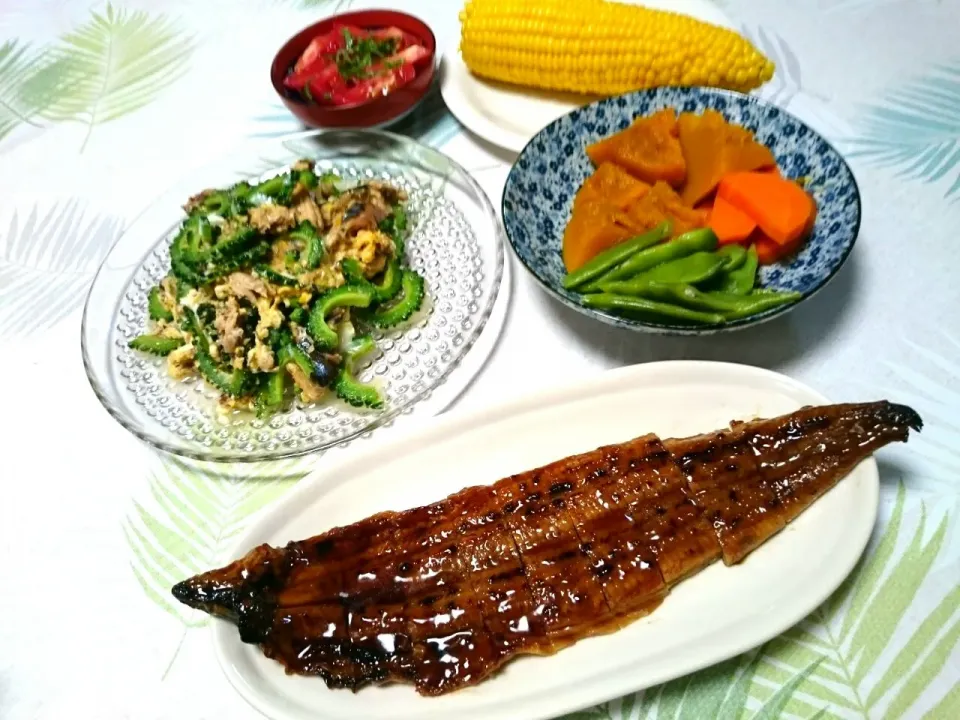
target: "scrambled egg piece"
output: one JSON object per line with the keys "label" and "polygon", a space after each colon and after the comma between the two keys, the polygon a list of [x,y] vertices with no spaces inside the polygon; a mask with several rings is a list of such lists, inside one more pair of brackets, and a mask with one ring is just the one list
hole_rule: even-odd
{"label": "scrambled egg piece", "polygon": [[257,340],[254,346],[247,354],[247,366],[250,370],[266,372],[274,370],[276,366],[274,356],[269,347]]}
{"label": "scrambled egg piece", "polygon": [[183,337],[183,334],[177,326],[164,321],[157,321],[155,327],[155,334],[164,338],[179,338]]}
{"label": "scrambled egg piece", "polygon": [[[339,268],[340,261],[347,257],[357,260],[360,264],[366,277],[372,277],[385,268],[387,258],[394,253],[394,244],[392,239],[384,233],[378,230],[361,230],[354,236],[344,238],[340,246],[334,255],[334,266]],[[342,284],[342,280],[337,284]]]}
{"label": "scrambled egg piece", "polygon": [[393,248],[393,240],[384,233],[378,231],[362,230],[354,237],[348,250],[364,267],[374,272],[382,270],[386,256]]}
{"label": "scrambled egg piece", "polygon": [[170,376],[178,380],[186,378],[193,374],[196,349],[192,343],[188,343],[172,351],[167,357],[167,366]]}
{"label": "scrambled egg piece", "polygon": [[210,297],[203,289],[191,288],[180,301],[180,305],[196,312],[199,306],[204,303],[210,301]]}
{"label": "scrambled egg piece", "polygon": [[259,319],[255,331],[256,339],[262,340],[267,338],[271,328],[280,328],[284,319],[283,315],[276,305],[277,301],[271,301],[265,298],[259,298],[256,303],[259,313]]}

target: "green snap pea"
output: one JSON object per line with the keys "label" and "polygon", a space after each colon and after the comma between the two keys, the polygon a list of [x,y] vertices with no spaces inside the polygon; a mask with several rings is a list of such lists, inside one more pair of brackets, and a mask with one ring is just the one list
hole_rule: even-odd
{"label": "green snap pea", "polygon": [[620,314],[666,319],[698,324],[718,324],[724,322],[724,316],[719,313],[697,311],[674,304],[658,302],[644,298],[633,297],[607,293],[586,294],[582,299],[583,303],[589,307],[608,311]]}
{"label": "green snap pea", "polygon": [[704,292],[686,283],[676,283],[648,282],[644,289],[643,296],[649,299],[661,302],[678,304],[696,310],[721,313],[735,311],[743,305],[748,298],[720,293]]}
{"label": "green snap pea", "polygon": [[795,301],[801,297],[799,293],[764,290],[755,290],[750,295],[744,296],[720,292],[704,292],[689,284],[649,282],[644,289],[644,297],[658,302],[675,303],[696,310],[722,313],[729,319],[742,318],[773,307]]}
{"label": "green snap pea", "polygon": [[777,290],[772,288],[754,287],[750,294],[752,296],[758,296],[781,295],[785,293],[789,293],[793,294],[794,291],[787,291]]}
{"label": "green snap pea", "polygon": [[744,296],[749,294],[754,287],[759,263],[755,246],[751,245],[746,254],[743,263],[737,268],[727,271],[724,280],[717,289],[721,292]]}
{"label": "green snap pea", "polygon": [[798,292],[788,291],[774,292],[766,291],[746,296],[727,296],[731,298],[740,297],[742,303],[739,307],[722,312],[727,320],[746,318],[770,309],[795,302],[802,298],[802,294]]}
{"label": "green snap pea", "polygon": [[712,278],[721,271],[724,261],[714,253],[706,252],[699,252],[676,260],[659,265],[628,280],[604,282],[600,284],[602,291],[611,293],[635,296],[646,296],[649,283],[676,283],[695,284]]}
{"label": "green snap pea", "polygon": [[729,272],[742,266],[746,260],[748,252],[746,248],[738,244],[728,244],[716,250],[716,254],[724,259],[723,271]]}
{"label": "green snap pea", "polygon": [[717,237],[711,229],[703,228],[686,233],[671,241],[641,251],[633,255],[623,262],[607,270],[603,275],[584,286],[580,292],[597,292],[602,290],[601,284],[613,281],[625,280],[661,264],[687,256],[699,251],[713,251],[717,245]]}
{"label": "green snap pea", "polygon": [[724,264],[724,259],[713,252],[700,251],[678,259],[661,264],[635,277],[634,280],[641,280],[664,283],[684,283],[695,284],[708,280],[716,275],[722,268]]}
{"label": "green snap pea", "polygon": [[672,224],[668,219],[646,233],[623,242],[597,255],[575,271],[566,274],[562,282],[564,289],[572,290],[598,277],[611,268],[618,264],[623,262],[633,255],[660,242],[669,234]]}

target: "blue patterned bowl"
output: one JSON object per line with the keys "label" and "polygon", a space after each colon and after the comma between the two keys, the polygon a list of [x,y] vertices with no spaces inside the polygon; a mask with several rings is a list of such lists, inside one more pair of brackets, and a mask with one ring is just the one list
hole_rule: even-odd
{"label": "blue patterned bowl", "polygon": [[[859,191],[851,170],[836,149],[802,121],[759,98],[711,88],[691,87],[666,87],[609,98],[581,107],[547,125],[527,144],[510,171],[503,194],[502,215],[509,242],[524,265],[549,293],[575,310],[615,326],[648,332],[671,334],[709,334],[756,324],[792,309],[822,288],[837,272],[851,252],[858,234],[861,214]],[[785,177],[806,178],[819,210],[812,235],[798,254],[780,263],[762,267],[758,279],[759,287],[798,291],[804,296],[799,302],[746,318],[717,325],[695,326],[634,320],[586,307],[578,294],[564,289],[561,284],[565,271],[561,256],[562,236],[571,212],[574,195],[593,168],[584,150],[586,145],[627,127],[636,116],[649,114],[670,106],[681,112],[717,110],[729,121],[754,131],[758,140],[771,149]]]}

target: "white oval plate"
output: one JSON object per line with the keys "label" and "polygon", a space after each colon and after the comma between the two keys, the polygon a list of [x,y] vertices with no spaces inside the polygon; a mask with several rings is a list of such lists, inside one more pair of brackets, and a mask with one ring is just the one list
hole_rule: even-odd
{"label": "white oval plate", "polygon": [[[455,117],[473,133],[493,144],[518,153],[546,125],[576,108],[593,100],[582,96],[524,90],[480,79],[470,73],[456,48],[451,48],[442,59],[440,67],[440,90],[445,103]],[[712,0],[625,0],[654,8],[684,13],[701,20],[725,27],[736,29],[729,17]]]}
{"label": "white oval plate", "polygon": [[[369,687],[356,692],[328,689],[320,678],[287,676],[282,667],[239,639],[235,626],[219,619],[212,622],[215,653],[230,682],[249,703],[273,720],[375,720],[387,718],[409,720],[531,720],[554,717],[681,676],[746,651],[783,632],[821,604],[851,571],[869,539],[877,513],[879,483],[876,463],[869,458],[783,531],[734,568],[717,563],[677,586],[653,614],[614,634],[589,638],[551,657],[522,657],[508,664],[500,674],[477,686],[436,698],[419,697],[409,685]],[[677,361],[631,366],[470,414],[450,414],[398,430],[387,441],[373,442],[310,475],[255,521],[229,556],[237,558],[259,543],[280,545],[359,520],[380,510],[400,510],[433,502],[470,485],[481,484],[573,454],[655,431],[664,439],[723,428],[730,420],[777,415],[828,401],[815,391],[780,374],[747,366],[709,362]]]}

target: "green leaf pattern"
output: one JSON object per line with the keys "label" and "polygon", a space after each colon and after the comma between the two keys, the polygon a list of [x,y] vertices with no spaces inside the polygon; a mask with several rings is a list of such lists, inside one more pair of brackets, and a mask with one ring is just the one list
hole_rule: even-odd
{"label": "green leaf pattern", "polygon": [[944,196],[950,198],[960,193],[960,60],[931,67],[925,74],[889,91],[881,104],[867,105],[859,135],[851,140],[852,154],[882,167],[896,168],[897,177],[923,180],[927,183],[945,183]]}
{"label": "green leaf pattern", "polygon": [[942,378],[960,378],[960,342],[942,331],[931,330],[930,336],[941,341],[951,353],[950,358],[907,338],[903,340],[914,358],[910,364],[885,360],[884,364],[915,401],[926,421],[924,432],[916,438],[918,456],[923,460],[923,473],[939,490],[956,494],[958,490],[957,478],[960,474],[960,427],[953,418],[960,405],[960,390],[942,381]]}
{"label": "green leaf pattern", "polygon": [[131,552],[132,570],[146,595],[153,603],[188,627],[199,627],[207,623],[208,615],[194,612],[174,601],[170,594],[171,587],[180,580],[211,568],[225,560],[224,554],[252,516],[286,491],[303,476],[302,461],[274,464],[246,471],[229,466],[221,470],[206,470],[175,460],[166,460],[149,478],[150,505],[145,501],[135,501],[122,526]]}
{"label": "green leaf pattern", "polygon": [[35,83],[42,88],[54,83],[57,89],[56,98],[44,111],[44,116],[57,121],[71,120],[84,123],[87,127],[84,147],[95,125],[107,122],[132,112],[151,102],[158,92],[170,85],[184,73],[192,50],[192,42],[183,36],[173,22],[162,16],[154,18],[142,11],[115,10],[109,3],[104,14],[93,12],[90,21],[73,32],[64,36],[52,53],[53,59],[41,80]]}
{"label": "green leaf pattern", "polygon": [[180,78],[186,70],[193,48],[193,41],[184,35],[174,22],[162,15],[153,16],[142,10],[117,9],[108,3],[103,13],[93,11],[89,20],[74,30],[65,34],[38,59],[23,46],[9,42],[0,47],[0,139],[21,122],[35,123],[35,115],[53,122],[80,122],[86,129],[81,151],[86,147],[94,127],[134,112],[148,104],[163,90]]}
{"label": "green leaf pattern", "polygon": [[72,199],[46,208],[33,207],[28,213],[13,212],[0,240],[0,335],[27,335],[52,327],[81,305],[96,269],[121,232],[122,224],[119,218],[92,216],[78,199]]}
{"label": "green leaf pattern", "polygon": [[24,91],[24,78],[34,72],[39,63],[39,54],[23,43],[14,40],[4,42],[0,47],[0,141],[20,124],[37,125],[35,117],[45,104],[45,98],[39,93],[30,94]]}

